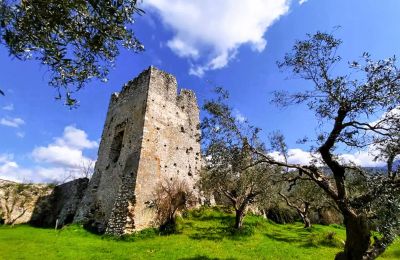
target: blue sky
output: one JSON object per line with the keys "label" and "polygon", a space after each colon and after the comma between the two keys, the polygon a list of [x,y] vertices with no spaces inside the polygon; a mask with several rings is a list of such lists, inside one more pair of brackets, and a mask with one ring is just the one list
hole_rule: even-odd
{"label": "blue sky", "polygon": [[[200,104],[211,95],[211,89],[216,85],[225,87],[231,94],[231,103],[239,117],[247,118],[251,123],[262,128],[265,137],[272,131],[279,130],[284,133],[293,153],[293,161],[302,161],[307,158],[307,147],[296,145],[296,140],[306,135],[311,136],[315,133],[316,122],[312,114],[303,107],[297,106],[282,110],[269,103],[272,90],[307,88],[308,82],[287,78],[288,74],[279,70],[275,64],[291,49],[296,39],[303,39],[306,33],[313,33],[318,30],[331,32],[335,26],[342,26],[334,34],[344,42],[339,52],[344,61],[358,59],[364,51],[368,51],[377,59],[400,54],[400,15],[400,0],[310,0],[306,1],[264,0],[241,1],[237,0],[192,0],[145,0],[142,7],[147,13],[137,18],[133,28],[147,50],[139,55],[123,50],[110,74],[108,83],[92,82],[75,96],[80,100],[80,108],[71,110],[55,99],[56,92],[47,85],[48,75],[46,68],[33,61],[23,62],[10,58],[4,46],[0,46],[0,89],[5,90],[6,96],[0,98],[0,178],[22,181],[61,181],[67,176],[77,171],[82,163],[95,159],[110,95],[120,90],[122,85],[149,66],[154,65],[176,76],[180,87],[194,89]],[[353,159],[361,163],[371,162],[371,157],[364,153],[352,153]]]}

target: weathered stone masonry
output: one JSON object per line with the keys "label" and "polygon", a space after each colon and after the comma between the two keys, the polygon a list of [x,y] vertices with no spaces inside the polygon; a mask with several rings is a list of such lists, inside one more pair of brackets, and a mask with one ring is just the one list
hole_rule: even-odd
{"label": "weathered stone masonry", "polygon": [[194,93],[188,90],[181,90],[177,96],[177,83],[174,77],[151,66],[136,78],[125,85],[120,93],[112,94],[101,141],[95,171],[74,220],[83,223],[88,227],[98,232],[105,232],[113,234],[124,234],[152,226],[154,218],[154,212],[147,205],[153,198],[154,189],[159,182],[169,178],[181,178],[194,188],[201,165],[199,137],[200,137],[199,122],[199,111]]}

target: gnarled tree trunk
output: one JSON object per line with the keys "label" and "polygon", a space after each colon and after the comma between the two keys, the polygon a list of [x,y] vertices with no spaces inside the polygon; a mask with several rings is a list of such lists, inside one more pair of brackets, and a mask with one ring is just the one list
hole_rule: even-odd
{"label": "gnarled tree trunk", "polygon": [[366,219],[364,216],[345,215],[344,218],[344,223],[346,227],[346,239],[344,251],[337,254],[335,258],[337,260],[362,260],[368,249],[370,245],[370,228]]}
{"label": "gnarled tree trunk", "polygon": [[299,214],[301,217],[304,224],[304,228],[308,228],[311,227],[311,221],[308,216],[308,214],[304,214],[299,212]]}
{"label": "gnarled tree trunk", "polygon": [[236,209],[235,212],[235,226],[234,224],[235,229],[238,229],[242,228],[244,216],[244,211],[240,209]]}

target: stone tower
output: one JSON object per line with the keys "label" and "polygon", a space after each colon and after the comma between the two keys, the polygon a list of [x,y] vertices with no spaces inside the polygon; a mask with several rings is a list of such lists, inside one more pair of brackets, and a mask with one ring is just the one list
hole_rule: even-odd
{"label": "stone tower", "polygon": [[103,131],[94,173],[74,220],[97,232],[104,232],[117,235],[124,234],[152,226],[155,215],[154,211],[147,206],[153,197],[155,187],[163,180],[174,177],[184,179],[189,186],[194,188],[201,165],[199,137],[200,137],[199,122],[199,111],[194,93],[189,90],[182,90],[177,96],[177,83],[175,77],[151,66],[125,85],[120,93],[114,93],[111,98]]}

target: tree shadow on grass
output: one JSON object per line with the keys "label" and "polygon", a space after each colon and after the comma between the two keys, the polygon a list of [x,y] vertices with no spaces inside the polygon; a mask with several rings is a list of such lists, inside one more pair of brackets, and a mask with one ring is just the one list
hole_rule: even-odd
{"label": "tree shadow on grass", "polygon": [[293,243],[303,243],[307,242],[307,236],[304,234],[289,234],[278,231],[273,231],[275,232],[265,234],[265,236],[272,240],[275,240],[280,242]]}
{"label": "tree shadow on grass", "polygon": [[396,259],[400,259],[400,249],[394,249],[396,250],[391,250],[391,251],[386,253],[385,256],[388,257],[392,257],[392,256]]}
{"label": "tree shadow on grass", "polygon": [[[194,234],[189,235],[189,238],[196,240],[204,240],[219,241],[225,238],[233,240],[241,240],[254,234],[254,223],[247,223],[239,230],[233,228],[234,222],[234,216],[205,216],[203,217],[196,218],[197,221],[202,221],[207,222],[211,220],[219,220],[220,224],[218,226],[198,227],[192,224],[189,224],[190,228],[194,231]],[[188,223],[185,223],[186,226]]]}
{"label": "tree shadow on grass", "polygon": [[219,241],[225,238],[232,240],[242,240],[248,238],[254,234],[254,229],[251,225],[247,225],[238,230],[231,226],[223,227],[198,227],[194,228],[195,233],[188,237],[195,240],[206,240]]}
{"label": "tree shadow on grass", "polygon": [[189,238],[196,240],[204,240],[219,241],[223,239],[223,238],[227,236],[226,228],[218,227],[206,227],[202,228],[196,227],[198,228],[194,228],[195,232],[194,234],[190,235],[189,234]]}
{"label": "tree shadow on grass", "polygon": [[[180,260],[222,260],[222,258],[213,258],[203,255],[196,255],[196,256],[184,258],[180,258]],[[234,260],[237,258],[225,258],[225,260]]]}
{"label": "tree shadow on grass", "polygon": [[288,243],[294,244],[295,242],[299,247],[308,248],[314,248],[323,246],[326,247],[342,248],[343,244],[343,241],[337,237],[335,232],[316,232],[312,229],[301,229],[294,227],[283,227],[284,231],[273,231],[275,232],[265,234],[265,236],[272,240]]}

